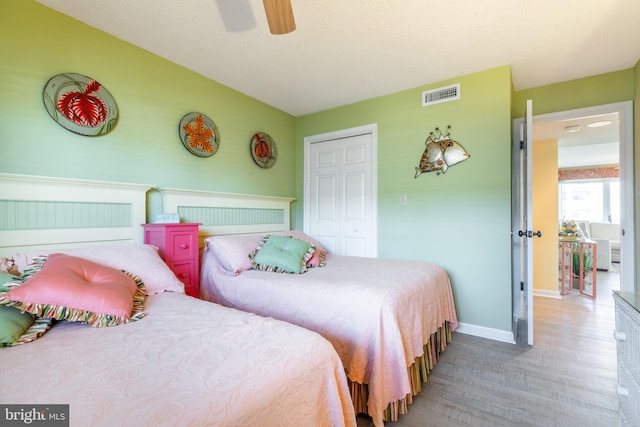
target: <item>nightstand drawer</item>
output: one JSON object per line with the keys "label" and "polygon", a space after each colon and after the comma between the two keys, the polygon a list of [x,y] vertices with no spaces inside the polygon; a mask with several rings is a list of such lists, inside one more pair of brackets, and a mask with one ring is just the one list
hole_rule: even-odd
{"label": "nightstand drawer", "polygon": [[192,259],[197,255],[198,249],[197,233],[194,238],[194,232],[169,232],[171,253],[169,255],[171,261],[184,260],[188,260]]}
{"label": "nightstand drawer", "polygon": [[170,267],[176,276],[179,280],[186,284],[193,283],[194,281],[192,275],[193,265],[193,261],[188,261],[184,262],[175,262],[171,263]]}

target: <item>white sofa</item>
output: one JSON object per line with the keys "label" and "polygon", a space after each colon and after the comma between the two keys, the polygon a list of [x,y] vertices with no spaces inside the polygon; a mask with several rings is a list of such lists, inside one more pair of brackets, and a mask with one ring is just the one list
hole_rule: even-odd
{"label": "white sofa", "polygon": [[596,241],[597,245],[597,268],[603,270],[609,270],[611,262],[620,262],[620,224],[593,222],[580,222],[579,224],[586,238]]}

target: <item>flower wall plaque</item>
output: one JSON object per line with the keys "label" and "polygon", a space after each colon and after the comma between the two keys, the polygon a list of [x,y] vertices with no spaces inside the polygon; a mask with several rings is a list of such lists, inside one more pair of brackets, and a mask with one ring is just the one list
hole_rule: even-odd
{"label": "flower wall plaque", "polygon": [[267,134],[263,132],[257,132],[252,138],[250,145],[250,149],[252,157],[255,163],[262,168],[271,168],[277,159],[277,150],[276,145],[272,138]]}
{"label": "flower wall plaque", "polygon": [[209,157],[217,152],[219,145],[219,133],[213,121],[207,115],[197,112],[192,112],[185,115],[181,120],[179,126],[179,135],[182,142],[186,149],[194,155],[200,157]]}
{"label": "flower wall plaque", "polygon": [[86,136],[96,136],[105,135],[115,128],[118,118],[118,110],[115,100],[103,85],[90,77],[75,73],[63,73],[52,77],[46,84],[43,91],[43,101],[48,113],[59,125],[72,132]]}

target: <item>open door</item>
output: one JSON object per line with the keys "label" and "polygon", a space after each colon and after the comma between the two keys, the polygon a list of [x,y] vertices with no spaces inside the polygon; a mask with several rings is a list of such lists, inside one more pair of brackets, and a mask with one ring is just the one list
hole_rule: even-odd
{"label": "open door", "polygon": [[518,345],[529,346],[533,345],[533,238],[541,235],[539,231],[533,233],[532,186],[531,168],[532,164],[532,100],[528,100],[526,106],[526,114],[524,119],[514,120],[513,129],[512,170],[512,284],[513,301],[512,303],[514,340]]}

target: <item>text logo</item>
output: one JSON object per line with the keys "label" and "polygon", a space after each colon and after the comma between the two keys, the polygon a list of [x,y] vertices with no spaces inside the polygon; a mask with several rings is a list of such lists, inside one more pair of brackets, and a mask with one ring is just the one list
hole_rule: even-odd
{"label": "text logo", "polygon": [[23,404],[0,404],[0,424],[3,426],[26,426],[49,427],[69,427],[69,404],[63,404],[39,405]]}

